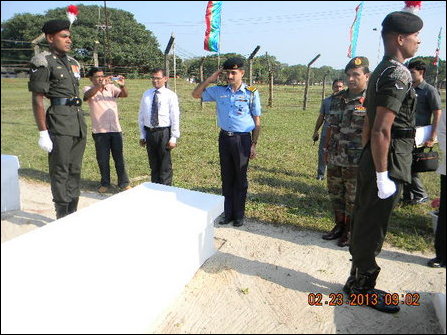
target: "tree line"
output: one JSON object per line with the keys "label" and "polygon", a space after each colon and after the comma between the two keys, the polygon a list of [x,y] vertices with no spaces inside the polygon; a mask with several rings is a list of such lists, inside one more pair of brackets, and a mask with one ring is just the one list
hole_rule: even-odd
{"label": "tree line", "polygon": [[[99,45],[97,51],[100,65],[105,64],[111,64],[110,72],[125,75],[130,78],[146,77],[151,68],[164,67],[164,55],[156,38],[150,30],[146,30],[145,26],[137,22],[132,13],[122,10],[111,8],[107,8],[108,34],[106,30],[105,12],[103,7],[95,5],[78,5],[80,14],[72,27],[73,45],[73,56],[86,67],[93,65],[93,53],[95,45]],[[66,18],[65,8],[57,8],[47,11],[45,15],[33,14],[18,14],[2,23],[2,48],[1,53],[2,67],[7,67],[13,65],[23,65],[14,68],[18,69],[22,68],[26,69],[28,62],[34,54],[30,42],[41,34],[41,28],[46,20]],[[275,56],[266,54],[254,57],[253,62],[253,79],[255,83],[267,83],[269,76],[271,70],[275,84],[300,85],[306,81],[307,65],[289,65],[278,61]],[[178,76],[197,81],[200,77],[199,68],[203,58],[203,70],[205,78],[216,71],[218,62],[217,55],[184,59],[176,56],[176,72]],[[343,78],[343,69],[335,69],[329,66],[322,66],[318,68],[312,67],[310,74],[310,82],[315,84],[331,81],[336,78]],[[433,57],[417,57],[428,65],[426,80],[432,84],[437,70],[433,64]],[[445,61],[441,61],[438,70],[438,81],[445,81]],[[236,53],[220,54],[220,65],[229,57],[237,56],[244,57]],[[46,48],[46,40],[39,43],[42,48]],[[173,63],[173,55],[169,55],[171,67]],[[29,41],[28,45],[23,41]]]}

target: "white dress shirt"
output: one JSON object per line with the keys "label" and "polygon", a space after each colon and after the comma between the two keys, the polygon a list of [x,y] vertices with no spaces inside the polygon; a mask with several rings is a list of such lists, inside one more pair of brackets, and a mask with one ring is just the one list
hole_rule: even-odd
{"label": "white dress shirt", "polygon": [[[159,123],[157,127],[171,127],[171,137],[169,141],[176,144],[176,139],[180,137],[179,122],[179,116],[180,114],[177,94],[165,87],[163,87],[157,90],[159,91],[158,98],[158,119]],[[140,139],[146,139],[146,131],[143,126],[152,128],[151,119],[152,102],[154,97],[155,88],[152,88],[144,92],[140,103],[140,107],[138,119],[140,131]]]}

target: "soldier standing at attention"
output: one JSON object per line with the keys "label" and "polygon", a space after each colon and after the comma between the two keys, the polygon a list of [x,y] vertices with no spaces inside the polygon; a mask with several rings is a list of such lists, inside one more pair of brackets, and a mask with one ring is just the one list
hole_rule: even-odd
{"label": "soldier standing at attention", "polygon": [[[49,171],[53,201],[55,203],[56,217],[61,218],[77,210],[80,192],[79,185],[80,181],[82,160],[86,144],[86,134],[87,128],[81,107],[82,101],[79,97],[79,90],[80,68],[79,63],[73,58],[67,55],[71,48],[70,22],[65,20],[52,20],[45,23],[42,29],[50,46],[50,52],[43,52],[31,58],[29,89],[32,93],[32,105],[36,123],[40,132],[39,146],[48,153]],[[44,96],[50,100],[50,105],[46,112],[44,108]]]}
{"label": "soldier standing at attention", "polygon": [[359,164],[355,205],[351,227],[350,252],[352,256],[352,266],[349,277],[343,289],[352,300],[361,295],[368,306],[383,312],[399,312],[399,306],[388,304],[384,299],[386,292],[374,288],[380,269],[375,258],[381,251],[391,214],[398,201],[404,182],[411,182],[412,151],[414,144],[416,95],[412,85],[410,71],[402,64],[406,59],[414,56],[420,43],[419,33],[424,23],[417,15],[407,12],[399,11],[388,14],[382,23],[382,36],[384,44],[385,56],[370,77],[365,102],[367,113],[363,134],[365,145]]}
{"label": "soldier standing at attention", "polygon": [[[224,196],[224,218],[218,223],[227,224],[233,221],[233,226],[242,226],[244,222],[246,195],[248,187],[247,174],[249,159],[256,157],[256,146],[260,131],[260,121],[261,109],[259,93],[256,88],[248,86],[241,81],[244,74],[244,64],[241,58],[235,57],[227,59],[223,64],[223,70],[218,70],[196,87],[192,93],[193,98],[202,97],[203,101],[216,101],[216,106],[218,125],[221,129],[219,136],[219,150],[222,185],[222,192]],[[228,85],[206,88],[211,83],[216,81],[223,71],[226,75]]]}
{"label": "soldier standing at attention", "polygon": [[325,146],[327,154],[327,182],[329,194],[332,202],[336,225],[330,232],[323,234],[322,239],[331,240],[339,237],[338,246],[343,247],[349,245],[350,233],[350,225],[355,199],[358,165],[362,148],[362,132],[366,111],[363,105],[369,76],[369,60],[365,57],[355,57],[349,61],[345,68],[345,74],[347,75],[348,89],[340,92],[333,96],[329,110],[327,135]]}
{"label": "soldier standing at attention", "polygon": [[[320,140],[318,152],[317,180],[323,180],[326,170],[326,163],[324,160],[324,147],[326,143],[327,130],[328,126],[328,120],[329,110],[332,99],[334,95],[344,89],[344,83],[342,79],[335,79],[332,84],[332,89],[333,93],[328,97],[323,100],[320,109],[319,115],[316,121],[314,132],[312,136],[314,143],[319,140]],[[322,125],[321,137],[320,138],[318,131]]]}

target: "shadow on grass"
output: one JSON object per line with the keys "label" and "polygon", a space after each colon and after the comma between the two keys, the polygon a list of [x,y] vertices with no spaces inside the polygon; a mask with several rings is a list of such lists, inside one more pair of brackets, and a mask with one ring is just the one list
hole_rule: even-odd
{"label": "shadow on grass", "polygon": [[[105,196],[97,192],[99,185],[98,181],[87,180],[82,178],[80,182],[80,187],[82,196],[89,198],[98,199],[104,198]],[[33,169],[25,168],[21,168],[18,172],[20,177],[22,177],[37,181],[46,183],[50,183],[49,173]],[[107,192],[108,195],[118,193],[120,192],[119,188],[113,185],[110,188],[110,192]]]}

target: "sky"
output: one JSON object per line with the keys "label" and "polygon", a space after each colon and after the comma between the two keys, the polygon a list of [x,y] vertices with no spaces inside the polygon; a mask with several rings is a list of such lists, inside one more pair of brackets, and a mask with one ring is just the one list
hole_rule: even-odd
{"label": "sky", "polygon": [[[355,17],[355,8],[361,1],[222,1],[221,38],[220,53],[236,52],[248,57],[258,44],[261,47],[257,55],[268,53],[276,57],[278,61],[289,65],[308,64],[316,55],[322,54],[312,66],[319,67],[325,65],[338,69],[344,68],[348,61],[347,52],[350,43],[349,31]],[[133,14],[135,19],[153,33],[160,45],[160,49],[164,51],[172,33],[175,37],[176,55],[184,59],[214,54],[204,50],[203,45],[205,29],[205,12],[208,1],[106,1],[107,7],[125,10]],[[367,56],[373,69],[383,56],[383,46],[380,38],[381,22],[388,13],[402,9],[405,1],[365,1],[360,23],[356,56]],[[442,27],[440,58],[446,60],[446,1],[423,1],[419,14],[425,23],[420,35],[422,43],[416,56],[434,56],[437,47],[439,31]],[[80,4],[104,6],[104,1],[1,1],[1,22],[8,20],[16,14],[26,13],[45,14],[46,10]]]}

